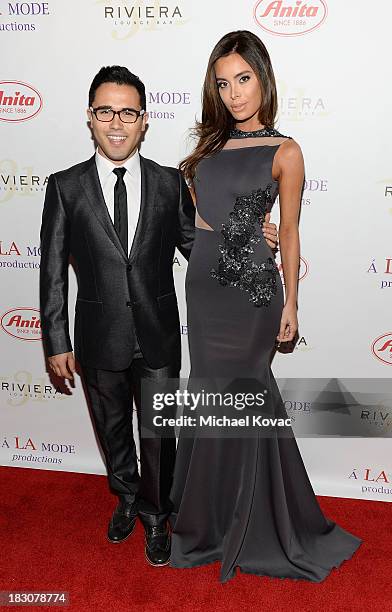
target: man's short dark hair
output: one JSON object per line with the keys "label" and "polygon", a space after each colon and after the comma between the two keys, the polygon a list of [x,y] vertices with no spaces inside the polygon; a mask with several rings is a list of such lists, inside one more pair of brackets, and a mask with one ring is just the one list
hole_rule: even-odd
{"label": "man's short dark hair", "polygon": [[139,94],[141,107],[146,111],[146,98],[145,87],[142,81],[135,75],[129,71],[126,67],[115,65],[113,66],[107,66],[101,68],[92,81],[89,91],[89,106],[90,108],[93,104],[96,92],[99,86],[105,83],[114,83],[120,85],[127,85],[135,87]]}

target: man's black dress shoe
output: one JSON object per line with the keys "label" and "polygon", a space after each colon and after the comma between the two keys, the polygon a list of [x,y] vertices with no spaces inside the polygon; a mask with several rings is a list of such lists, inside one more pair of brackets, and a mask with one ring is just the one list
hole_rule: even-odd
{"label": "man's black dress shoe", "polygon": [[120,502],[114,512],[109,524],[108,533],[108,540],[113,543],[120,543],[128,538],[134,530],[136,521],[137,513],[136,504],[128,504]]}
{"label": "man's black dress shoe", "polygon": [[163,566],[168,564],[170,559],[171,536],[166,524],[158,526],[145,526],[145,554],[149,563],[154,566]]}

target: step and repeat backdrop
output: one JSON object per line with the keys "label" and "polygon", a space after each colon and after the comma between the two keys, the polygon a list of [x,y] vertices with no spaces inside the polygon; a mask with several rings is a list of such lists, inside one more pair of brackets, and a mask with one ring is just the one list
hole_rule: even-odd
{"label": "step and repeat backdrop", "polygon": [[[39,229],[48,175],[91,157],[94,151],[86,115],[88,88],[93,77],[102,65],[123,64],[145,81],[150,124],[140,153],[165,165],[177,165],[193,144],[188,132],[200,114],[201,89],[209,54],[220,37],[231,30],[248,29],[261,37],[270,52],[278,84],[279,102],[278,130],[296,139],[303,149],[306,167],[301,216],[301,260],[299,288],[299,339],[291,352],[276,354],[272,365],[288,411],[299,431],[298,442],[315,491],[319,494],[392,501],[392,404],[390,380],[392,372],[392,168],[390,94],[383,58],[388,57],[392,8],[387,0],[372,4],[364,1],[302,0],[206,0],[118,1],[101,0],[30,2],[0,2],[0,39],[2,59],[0,79],[0,355],[0,464],[11,466],[105,474],[79,376],[73,388],[48,376],[41,344],[38,280],[40,264]],[[184,297],[185,260],[177,253],[173,265],[180,309],[183,344],[183,378],[189,374],[186,313]],[[70,267],[69,317],[72,329],[77,281]],[[279,204],[274,205],[273,220],[279,222]]]}

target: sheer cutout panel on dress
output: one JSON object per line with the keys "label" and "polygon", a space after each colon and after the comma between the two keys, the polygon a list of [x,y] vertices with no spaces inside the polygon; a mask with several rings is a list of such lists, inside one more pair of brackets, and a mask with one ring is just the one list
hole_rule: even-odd
{"label": "sheer cutout panel on dress", "polygon": [[209,231],[214,231],[213,228],[208,225],[200,216],[196,207],[195,223],[195,227],[198,227],[196,228],[201,229]]}
{"label": "sheer cutout panel on dress", "polygon": [[278,146],[290,138],[284,137],[276,137],[268,136],[266,137],[258,137],[236,138],[229,139],[224,146],[222,150],[228,150],[242,148],[246,148],[258,146]]}

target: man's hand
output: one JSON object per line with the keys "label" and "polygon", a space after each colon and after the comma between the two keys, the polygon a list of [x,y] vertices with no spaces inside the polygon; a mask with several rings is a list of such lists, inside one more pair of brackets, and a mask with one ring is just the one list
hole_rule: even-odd
{"label": "man's hand", "polygon": [[278,234],[277,227],[274,223],[270,223],[270,213],[267,213],[265,217],[265,221],[262,227],[263,234],[265,238],[268,245],[273,249],[277,248],[278,244]]}
{"label": "man's hand", "polygon": [[52,370],[57,376],[65,378],[69,380],[73,381],[73,376],[75,372],[75,360],[72,352],[68,352],[49,357],[48,359],[49,365]]}

